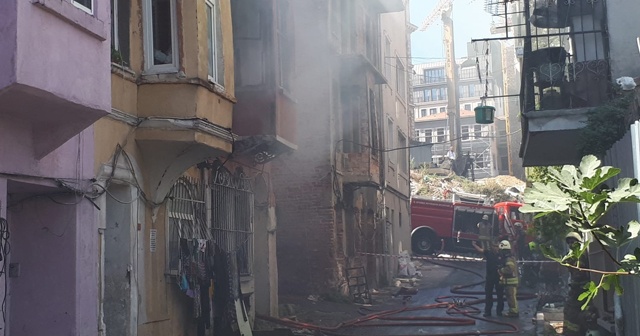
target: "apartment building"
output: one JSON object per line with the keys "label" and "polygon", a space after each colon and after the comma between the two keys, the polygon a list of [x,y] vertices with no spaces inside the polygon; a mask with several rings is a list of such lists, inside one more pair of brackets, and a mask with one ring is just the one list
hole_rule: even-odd
{"label": "apartment building", "polygon": [[[295,109],[291,96],[284,92],[294,67],[285,60],[284,46],[290,39],[288,1],[213,0],[193,2],[170,0],[112,0],[111,78],[112,106],[107,116],[95,124],[95,173],[101,196],[95,201],[100,208],[99,331],[106,335],[225,335],[233,328],[250,328],[254,314],[277,315],[277,301],[276,223],[270,161],[282,154],[295,149]],[[256,55],[263,57],[259,62],[252,62]],[[234,320],[227,319],[227,311],[234,315]]]}
{"label": "apartment building", "polygon": [[[611,100],[615,79],[625,76],[636,78],[640,75],[636,38],[640,35],[640,28],[635,24],[640,3],[624,3],[613,1],[580,1],[544,6],[528,0],[520,0],[513,3],[512,13],[514,23],[525,22],[531,17],[530,24],[515,30],[521,38],[522,83],[521,106],[522,139],[519,153],[525,167],[571,164],[578,164],[584,152],[582,130],[586,127],[589,112]],[[622,279],[625,295],[618,295],[609,290],[596,298],[595,303],[600,315],[598,325],[609,333],[631,335],[640,333],[640,322],[636,297],[639,293],[640,283],[634,275]],[[621,177],[637,177],[639,173],[640,151],[639,124],[637,120],[638,107],[636,102],[629,105],[631,120],[619,125],[627,133],[603,155],[604,164],[622,168]],[[625,225],[631,220],[638,220],[639,206],[629,204],[613,208],[602,222],[614,226]],[[617,265],[595,244],[591,244],[589,252],[590,266],[597,269],[618,269]],[[635,241],[618,251],[612,250],[613,255],[627,253],[640,245]],[[598,277],[594,274],[591,279],[598,281]]]}
{"label": "apartment building", "polygon": [[[504,130],[506,107],[503,99],[504,93],[504,79],[502,71],[502,45],[498,41],[483,45],[468,43],[468,58],[456,60],[457,66],[461,124],[462,155],[469,155],[473,160],[472,168],[476,178],[482,178],[509,173],[507,150],[497,150],[506,147],[506,134]],[[441,163],[447,151],[451,148],[453,140],[450,136],[447,110],[448,100],[444,60],[414,65],[413,87],[415,139],[421,143],[432,144],[432,162],[414,163],[418,165],[430,164],[437,165]],[[475,124],[473,108],[483,105],[496,106],[496,122],[491,125]]]}
{"label": "apartment building", "polygon": [[110,14],[107,0],[81,1],[29,1],[7,0],[0,2],[0,121],[0,282],[3,316],[0,322],[1,331],[7,335],[97,335],[97,271],[98,249],[97,220],[98,209],[90,193],[93,174],[94,144],[94,123],[111,109],[109,75],[109,26]]}
{"label": "apartment building", "polygon": [[[297,143],[298,148],[293,154],[274,160],[274,186],[278,223],[277,250],[280,294],[312,294],[336,291],[349,292],[346,268],[365,267],[370,287],[386,282],[393,267],[384,258],[368,256],[362,253],[379,253],[398,249],[401,245],[395,239],[407,239],[409,235],[406,183],[408,164],[407,150],[391,150],[406,147],[408,122],[402,118],[406,113],[406,70],[410,66],[405,57],[406,19],[403,0],[316,1],[297,0],[290,3],[295,21],[293,25],[294,35],[296,74],[293,81],[299,110],[296,127],[301,135]],[[400,226],[407,233],[390,237]]]}

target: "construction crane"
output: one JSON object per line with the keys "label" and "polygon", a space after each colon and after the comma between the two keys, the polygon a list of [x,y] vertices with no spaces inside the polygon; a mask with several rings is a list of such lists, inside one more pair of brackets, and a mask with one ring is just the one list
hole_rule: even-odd
{"label": "construction crane", "polygon": [[462,154],[461,130],[460,121],[460,107],[458,89],[458,73],[456,70],[455,47],[454,41],[453,22],[451,17],[453,0],[440,0],[433,11],[427,16],[420,27],[420,31],[424,31],[434,22],[440,17],[443,23],[443,39],[445,55],[445,73],[447,88],[447,100],[448,98],[447,108],[450,140],[456,142],[451,144],[455,149],[456,154],[455,171],[460,174],[464,168],[464,160]]}

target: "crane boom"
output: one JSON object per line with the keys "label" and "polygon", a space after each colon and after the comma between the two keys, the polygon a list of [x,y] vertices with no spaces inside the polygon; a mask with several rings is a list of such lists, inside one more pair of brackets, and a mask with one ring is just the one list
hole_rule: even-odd
{"label": "crane boom", "polygon": [[450,8],[451,8],[453,0],[440,0],[433,11],[425,18],[419,30],[424,31],[435,21],[441,18],[441,15]]}

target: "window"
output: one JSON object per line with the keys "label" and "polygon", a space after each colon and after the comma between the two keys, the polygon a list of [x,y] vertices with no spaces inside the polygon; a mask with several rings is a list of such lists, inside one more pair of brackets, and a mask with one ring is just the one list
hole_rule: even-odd
{"label": "window", "polygon": [[420,110],[420,117],[426,117],[427,115],[427,109],[425,108],[421,109]]}
{"label": "window", "polygon": [[178,56],[177,33],[175,0],[144,0],[143,4],[144,18],[144,29],[145,51],[146,56],[145,63],[145,68],[151,73],[178,72]]}
{"label": "window", "polygon": [[432,90],[427,89],[427,90],[424,91],[424,102],[427,102],[432,101],[432,95],[431,97]]}
{"label": "window", "polygon": [[208,73],[209,81],[224,86],[224,67],[222,47],[222,36],[220,20],[220,10],[217,0],[207,0],[206,2],[208,49],[208,63],[209,69]]}
{"label": "window", "polygon": [[477,102],[477,107],[482,106],[482,104],[480,101],[478,104]]}
{"label": "window", "polygon": [[445,130],[444,128],[437,128],[436,131],[437,141],[435,142],[439,143],[443,143],[446,141]]}
{"label": "window", "polygon": [[391,60],[391,42],[388,36],[387,37],[385,33],[385,42],[384,57],[384,61],[383,59],[384,65],[385,76],[389,81],[391,74],[392,63]]}
{"label": "window", "polygon": [[88,13],[89,14],[93,15],[93,0],[72,0],[72,3],[78,8]]}
{"label": "window", "polygon": [[397,147],[403,149],[398,149],[399,155],[399,169],[401,172],[408,173],[408,158],[407,151],[408,149],[403,147],[407,147],[406,140],[406,138],[399,130],[397,135],[398,139]]}
{"label": "window", "polygon": [[469,93],[468,88],[465,84],[465,86],[459,86],[460,94],[460,98],[465,98],[469,97]]}
{"label": "window", "polygon": [[130,48],[129,41],[130,31],[129,27],[130,19],[130,0],[111,0],[111,16],[112,20],[111,31],[111,43],[112,53],[111,62],[128,66],[130,65]]}
{"label": "window", "polygon": [[186,177],[180,177],[175,183],[172,190],[170,200],[167,207],[168,212],[167,231],[168,235],[167,244],[167,273],[174,275],[179,275],[180,253],[181,240],[200,239],[211,239],[211,233],[206,225],[206,219],[204,214],[206,213],[205,199],[202,191],[203,185],[199,180]]}
{"label": "window", "polygon": [[482,133],[482,126],[480,125],[475,125],[473,126],[473,130],[474,138],[477,139],[481,139],[483,134]]}
{"label": "window", "polygon": [[294,40],[293,29],[290,18],[292,17],[290,9],[290,3],[286,0],[277,1],[278,11],[277,36],[278,40],[279,65],[280,85],[285,91],[290,92],[292,89],[292,83],[295,64],[293,55],[294,45]]}
{"label": "window", "polygon": [[444,68],[439,68],[435,69],[428,69],[424,70],[424,75],[426,84],[427,83],[432,83],[443,82],[445,81]]}
{"label": "window", "polygon": [[429,113],[429,115],[433,115],[437,114],[437,109],[435,108],[430,108]]}
{"label": "window", "polygon": [[471,111],[471,104],[465,104],[464,106],[464,110],[469,111]]}
{"label": "window", "polygon": [[392,119],[388,119],[387,140],[387,150],[391,151],[386,152],[389,153],[388,157],[391,162],[395,162],[396,158],[396,151],[391,150],[392,149],[394,148],[394,136],[395,138],[394,129],[394,124]]}
{"label": "window", "polygon": [[402,227],[402,212],[399,212],[399,219],[398,224],[399,222],[399,227]]}
{"label": "window", "polygon": [[369,145],[377,150],[372,150],[372,154],[377,157],[379,152],[378,149],[380,148],[378,140],[379,133],[377,112],[375,96],[373,90],[369,88],[369,104],[368,109],[369,107],[370,129],[369,128],[370,136],[370,141]]}
{"label": "window", "polygon": [[400,59],[401,58],[396,58],[396,85],[398,94],[403,101],[406,100],[406,74],[404,66]]}
{"label": "window", "polygon": [[475,97],[476,95],[475,85],[469,85],[468,87],[469,97]]}
{"label": "window", "polygon": [[207,172],[211,177],[211,185],[207,188],[210,193],[211,225],[212,235],[217,245],[225,252],[233,252],[238,259],[238,270],[241,275],[251,275],[253,262],[253,232],[254,210],[254,195],[251,189],[251,181],[238,173],[234,174],[223,168],[213,169]]}
{"label": "window", "polygon": [[422,142],[429,143],[433,143],[433,131],[430,129],[425,129],[424,132],[424,141]]}
{"label": "window", "polygon": [[416,103],[423,102],[425,101],[424,96],[424,91],[414,91],[413,94],[413,101]]}
{"label": "window", "polygon": [[470,141],[469,126],[464,125],[466,126],[461,126],[461,141]]}
{"label": "window", "polygon": [[446,107],[440,107],[439,110],[440,113],[442,113],[446,112]]}

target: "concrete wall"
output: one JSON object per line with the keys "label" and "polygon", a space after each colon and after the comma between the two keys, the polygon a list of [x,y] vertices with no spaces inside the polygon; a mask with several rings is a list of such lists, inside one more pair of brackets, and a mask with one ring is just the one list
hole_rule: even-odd
{"label": "concrete wall", "polygon": [[97,295],[95,259],[97,247],[97,236],[95,228],[95,207],[86,201],[79,202],[75,196],[56,197],[56,201],[78,205],[61,206],[46,198],[35,198],[9,210],[8,217],[11,233],[11,263],[19,264],[19,276],[9,279],[8,317],[10,334],[18,336],[37,335],[97,335],[96,304]]}

